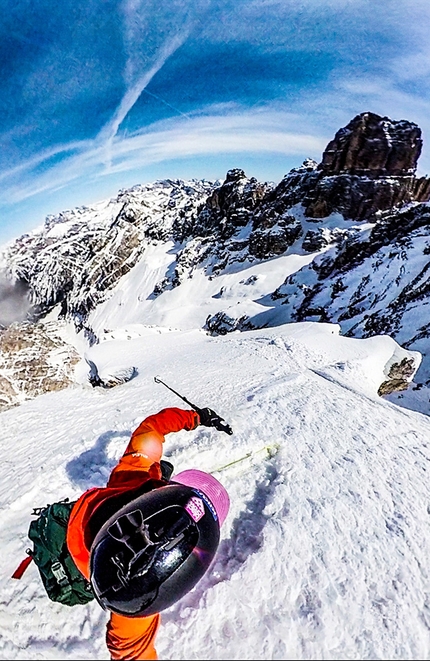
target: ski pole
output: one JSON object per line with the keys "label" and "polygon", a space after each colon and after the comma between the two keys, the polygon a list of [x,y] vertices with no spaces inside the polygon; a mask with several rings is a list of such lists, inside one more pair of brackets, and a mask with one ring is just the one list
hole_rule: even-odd
{"label": "ski pole", "polygon": [[[155,383],[160,383],[174,393],[194,410],[198,413],[200,413],[202,409],[198,407],[194,404],[190,402],[187,398],[180,394],[168,385],[157,376],[154,376]],[[234,433],[232,429],[218,414],[214,414],[219,418],[217,422],[214,426],[218,431],[222,431],[230,435]]]}
{"label": "ski pole", "polygon": [[163,384],[168,389],[179,397],[192,408],[198,412],[198,408],[193,404],[185,397],[179,394],[179,393],[169,386],[157,376],[154,377],[154,382]]}

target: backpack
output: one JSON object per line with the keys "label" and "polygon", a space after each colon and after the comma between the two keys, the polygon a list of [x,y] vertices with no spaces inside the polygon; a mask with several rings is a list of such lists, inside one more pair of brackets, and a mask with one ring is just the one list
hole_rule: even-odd
{"label": "backpack", "polygon": [[33,544],[33,550],[27,550],[30,557],[37,565],[44,586],[48,596],[51,600],[70,606],[81,604],[85,604],[94,599],[94,595],[91,585],[77,568],[68,549],[66,541],[67,527],[71,511],[76,501],[70,503],[68,498],[62,501],[50,504],[43,508],[36,508],[32,513],[38,517],[30,523],[28,535]]}
{"label": "backpack", "polygon": [[[42,508],[34,508],[32,515],[39,517],[30,523],[28,535],[33,544],[33,550],[27,549],[28,556],[20,564],[12,575],[13,579],[20,579],[33,559],[36,564],[47,594],[51,600],[70,606],[87,603],[95,598],[91,585],[77,568],[67,547],[67,531],[68,521],[73,507],[77,501],[70,502],[67,498]],[[149,479],[136,489],[131,490],[126,496],[125,503],[138,495],[154,488],[154,483],[161,484],[157,480]],[[162,481],[168,482],[174,470],[173,464],[165,460],[160,460]],[[100,511],[103,516],[104,507],[98,507],[98,517],[93,516],[97,530],[112,513],[106,513],[100,522]],[[117,507],[121,507],[124,503],[116,498]]]}

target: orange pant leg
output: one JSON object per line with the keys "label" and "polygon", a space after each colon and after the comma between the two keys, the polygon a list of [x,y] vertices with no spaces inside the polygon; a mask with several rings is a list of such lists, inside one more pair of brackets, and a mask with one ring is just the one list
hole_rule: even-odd
{"label": "orange pant leg", "polygon": [[161,619],[159,614],[138,618],[132,618],[112,613],[110,619],[107,625],[106,642],[112,660],[157,660],[158,656],[154,645],[156,636]]}

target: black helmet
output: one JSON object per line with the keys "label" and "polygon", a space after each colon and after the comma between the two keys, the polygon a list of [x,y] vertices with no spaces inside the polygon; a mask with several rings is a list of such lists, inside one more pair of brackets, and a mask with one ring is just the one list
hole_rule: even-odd
{"label": "black helmet", "polygon": [[218,547],[220,535],[220,525],[216,510],[207,496],[200,490],[173,481],[138,497],[123,507],[106,521],[96,536],[91,548],[91,582],[96,598],[103,608],[130,617],[139,617],[153,614],[168,608],[194,587],[210,566]]}

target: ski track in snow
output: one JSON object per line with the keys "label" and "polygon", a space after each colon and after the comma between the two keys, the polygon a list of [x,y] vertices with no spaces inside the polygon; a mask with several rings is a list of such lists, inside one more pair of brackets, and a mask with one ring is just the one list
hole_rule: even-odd
{"label": "ski track in snow", "polygon": [[[235,434],[228,436],[206,428],[166,436],[165,456],[173,461],[176,473],[192,466],[211,471],[252,451],[256,454],[217,474],[230,493],[231,505],[214,565],[192,592],[163,613],[157,646],[160,659],[399,659],[430,658],[430,597],[428,581],[430,422],[425,415],[400,409],[365,389],[357,366],[357,387],[320,376],[334,367],[321,345],[319,351],[278,330],[213,339],[199,334],[180,334],[159,353],[164,338],[157,335],[151,352],[145,342],[132,341],[128,344],[134,363],[139,362],[139,377],[109,392],[81,386],[41,397],[1,414],[2,465],[0,522],[3,544],[0,603],[1,622],[0,654],[2,659],[108,659],[103,637],[107,616],[96,603],[70,609],[48,601],[34,565],[19,582],[9,578],[28,546],[27,532],[31,509],[66,496],[77,498],[84,489],[105,483],[132,430],[147,415],[167,406],[185,406],[172,393],[152,381],[155,373],[200,406],[211,405],[232,425]],[[275,443],[280,445],[275,457],[258,450]]]}

